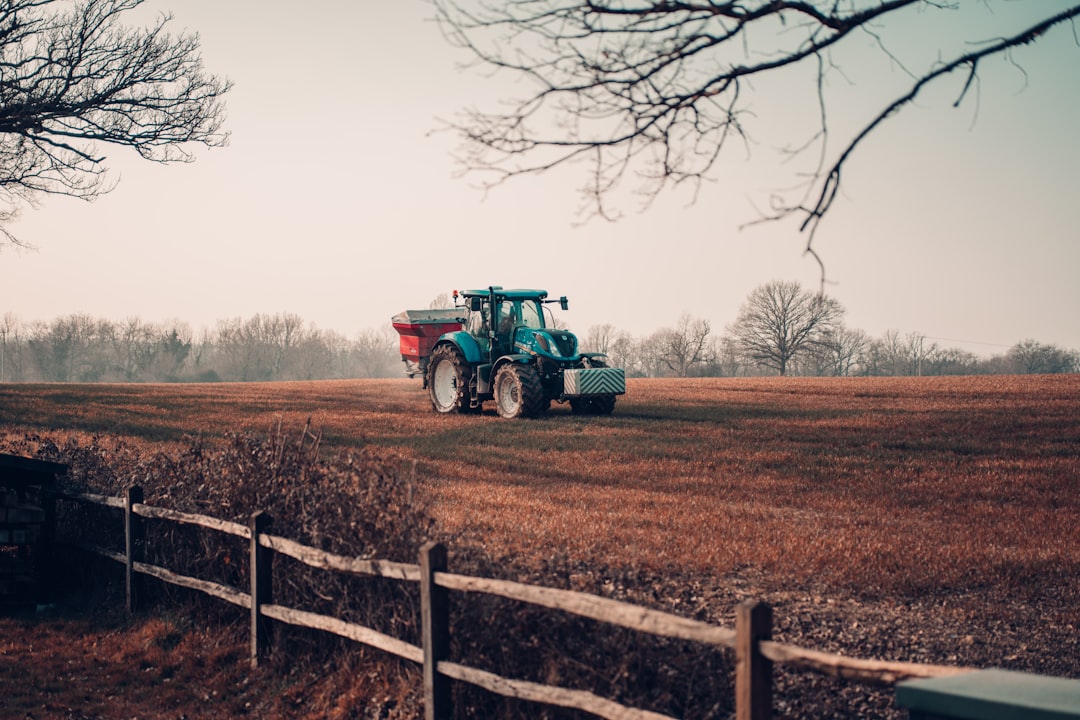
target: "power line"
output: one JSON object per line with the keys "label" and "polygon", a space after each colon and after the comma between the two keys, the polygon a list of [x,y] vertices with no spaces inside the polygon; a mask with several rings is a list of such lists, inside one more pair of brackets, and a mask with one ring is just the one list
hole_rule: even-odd
{"label": "power line", "polygon": [[987,346],[1009,348],[1013,345],[978,341],[928,336],[923,336],[927,339],[967,344],[971,344]]}

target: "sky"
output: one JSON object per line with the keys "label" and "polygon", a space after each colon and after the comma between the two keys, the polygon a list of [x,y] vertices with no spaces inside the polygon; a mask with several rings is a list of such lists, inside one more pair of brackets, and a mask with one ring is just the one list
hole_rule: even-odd
{"label": "sky", "polygon": [[[784,88],[754,107],[764,129],[752,150],[729,156],[696,196],[681,190],[663,195],[645,211],[627,197],[620,221],[581,220],[579,188],[585,177],[580,166],[511,182],[485,194],[455,163],[456,137],[438,130],[467,106],[492,109],[522,89],[506,78],[460,67],[469,57],[445,41],[422,0],[362,1],[149,0],[131,17],[138,22],[171,10],[171,28],[200,34],[206,68],[235,82],[227,98],[228,147],[198,150],[193,164],[160,166],[118,148],[104,148],[115,189],[92,203],[61,197],[47,197],[8,227],[30,250],[0,246],[0,309],[25,323],[78,313],[111,320],[184,321],[197,332],[221,320],[284,311],[346,335],[385,326],[399,310],[425,307],[442,292],[488,286],[542,288],[571,300],[561,319],[580,334],[603,323],[640,337],[676,324],[683,313],[706,320],[721,335],[753,289],[771,280],[794,280],[817,290],[821,270],[803,251],[807,239],[791,221],[750,225],[773,192],[791,182],[769,151],[806,127],[799,87]],[[1075,129],[1080,123],[1080,48],[1072,27],[1059,27],[1030,46],[982,64],[977,89],[954,109],[962,76],[942,82],[875,132],[845,170],[843,194],[819,229],[814,246],[825,262],[829,293],[846,308],[845,324],[879,338],[885,331],[922,334],[937,344],[989,356],[1027,338],[1080,350],[1080,220],[1080,148]],[[866,41],[848,63],[852,109],[880,107],[884,89],[904,78]],[[1038,3],[967,3],[957,22],[981,40],[1067,3],[1044,0]],[[933,54],[933,36],[952,32],[948,25],[913,14],[908,31]]]}

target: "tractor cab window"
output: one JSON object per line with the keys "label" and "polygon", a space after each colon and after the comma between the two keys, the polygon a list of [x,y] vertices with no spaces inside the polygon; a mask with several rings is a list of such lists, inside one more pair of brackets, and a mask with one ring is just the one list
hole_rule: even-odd
{"label": "tractor cab window", "polygon": [[499,311],[498,315],[499,319],[497,332],[502,336],[510,332],[519,321],[520,312],[518,303],[511,301],[504,301],[499,304]]}
{"label": "tractor cab window", "polygon": [[499,304],[499,312],[498,333],[503,334],[508,332],[518,325],[531,328],[543,328],[544,326],[539,303],[533,300],[505,300]]}
{"label": "tractor cab window", "polygon": [[469,313],[466,328],[467,332],[474,337],[486,339],[490,325],[489,319],[490,313],[490,307],[488,303],[484,301],[480,310]]}
{"label": "tractor cab window", "polygon": [[538,302],[530,300],[520,302],[520,322],[527,327],[532,328],[539,329],[544,327],[543,316]]}

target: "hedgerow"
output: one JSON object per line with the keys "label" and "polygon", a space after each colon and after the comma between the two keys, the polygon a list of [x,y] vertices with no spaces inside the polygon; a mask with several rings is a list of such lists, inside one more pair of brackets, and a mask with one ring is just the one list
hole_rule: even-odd
{"label": "hedgerow", "polygon": [[[268,532],[340,555],[415,563],[421,546],[432,538],[450,545],[455,572],[553,585],[657,605],[620,569],[589,566],[562,555],[540,558],[493,557],[479,546],[455,545],[455,538],[438,534],[413,464],[388,451],[364,448],[327,453],[320,450],[319,436],[306,427],[297,433],[231,434],[218,445],[190,436],[176,453],[152,452],[114,438],[28,435],[0,439],[0,449],[69,465],[62,489],[121,497],[132,484],[141,487],[147,504],[244,523],[258,510],[271,516]],[[453,659],[512,678],[585,690],[635,706],[692,718],[721,717],[730,709],[730,659],[724,651],[647,636],[567,614],[490,596],[457,595],[452,603]],[[273,602],[357,623],[420,646],[419,586],[391,579],[359,577],[312,569],[285,556],[275,557]],[[146,519],[144,561],[178,573],[247,590],[247,541],[211,530],[160,520]],[[283,672],[331,667],[367,650],[328,634],[276,625],[272,662]],[[62,540],[88,542],[119,552],[124,549],[119,510],[65,502],[57,516]],[[464,684],[454,685],[457,717],[576,718],[589,715],[502,698]],[[188,610],[223,624],[244,622],[242,615],[226,604],[158,583],[144,592],[159,604],[183,603]],[[381,659],[408,687],[393,704],[401,718],[420,714],[419,670],[393,658]],[[97,580],[120,583],[119,569],[92,573]]]}

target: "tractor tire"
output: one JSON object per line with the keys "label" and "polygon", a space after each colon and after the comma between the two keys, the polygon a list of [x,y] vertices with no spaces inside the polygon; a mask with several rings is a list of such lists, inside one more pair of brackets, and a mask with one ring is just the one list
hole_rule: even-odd
{"label": "tractor tire", "polygon": [[549,406],[540,377],[535,368],[530,365],[511,363],[503,366],[497,371],[494,384],[494,395],[497,411],[501,417],[510,419],[534,417],[542,413]]}
{"label": "tractor tire", "polygon": [[572,413],[578,415],[609,415],[613,412],[616,402],[616,396],[612,395],[596,396],[597,397],[575,398],[570,399]]}
{"label": "tractor tire", "polygon": [[440,413],[468,413],[474,411],[471,407],[469,387],[473,374],[473,370],[459,350],[451,345],[442,345],[435,349],[430,358],[428,368],[428,387],[430,399],[435,410]]}

